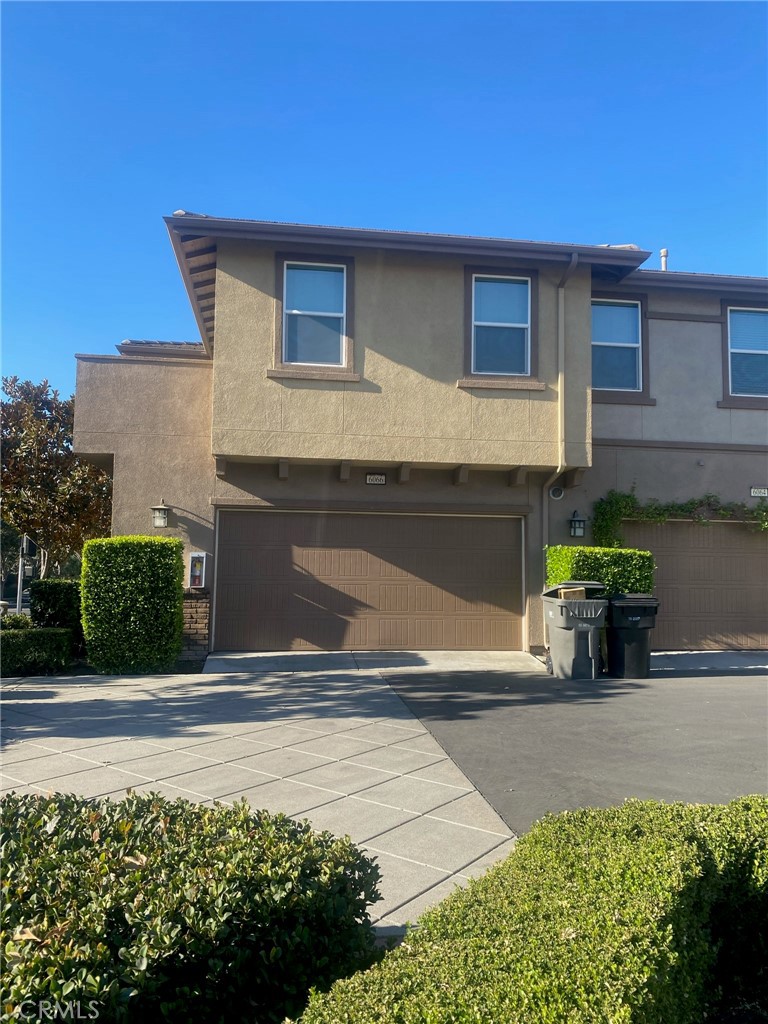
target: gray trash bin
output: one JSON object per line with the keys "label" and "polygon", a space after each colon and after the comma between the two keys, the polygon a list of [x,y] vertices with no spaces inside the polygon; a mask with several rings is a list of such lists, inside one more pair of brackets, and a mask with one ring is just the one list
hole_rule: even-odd
{"label": "gray trash bin", "polygon": [[650,644],[651,630],[655,627],[659,601],[650,595],[629,594],[611,597],[606,629],[608,663],[608,674],[620,678],[648,679],[650,673]]}
{"label": "gray trash bin", "polygon": [[[600,671],[600,631],[605,622],[608,600],[603,597],[604,585],[593,581],[566,581],[543,591],[544,616],[549,638],[551,669],[554,677],[568,679],[595,679]],[[587,597],[582,599],[562,595],[563,590],[583,589]]]}

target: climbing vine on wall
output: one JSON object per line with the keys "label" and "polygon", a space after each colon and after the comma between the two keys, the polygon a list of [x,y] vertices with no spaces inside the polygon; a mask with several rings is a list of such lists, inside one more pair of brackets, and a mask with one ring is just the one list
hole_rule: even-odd
{"label": "climbing vine on wall", "polygon": [[599,546],[620,547],[624,544],[621,534],[621,524],[624,519],[663,523],[671,519],[683,519],[702,523],[726,520],[747,522],[760,530],[768,530],[768,500],[760,498],[754,506],[736,502],[723,503],[717,495],[709,494],[683,502],[662,502],[653,499],[642,504],[632,492],[621,492],[612,490],[593,504],[592,527],[594,543]]}

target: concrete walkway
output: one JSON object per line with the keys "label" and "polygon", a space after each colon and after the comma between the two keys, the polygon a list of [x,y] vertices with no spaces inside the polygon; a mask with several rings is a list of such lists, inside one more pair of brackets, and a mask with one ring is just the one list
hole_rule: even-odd
{"label": "concrete walkway", "polygon": [[252,806],[311,820],[314,827],[348,835],[379,861],[383,899],[371,908],[380,935],[401,933],[404,925],[511,851],[515,836],[387,683],[382,672],[461,670],[474,673],[504,668],[543,676],[541,663],[526,654],[368,654],[235,655],[209,658],[203,675],[139,677],[55,677],[5,681],[2,791],[63,792],[120,798],[128,788],[206,803],[230,803],[244,796]]}

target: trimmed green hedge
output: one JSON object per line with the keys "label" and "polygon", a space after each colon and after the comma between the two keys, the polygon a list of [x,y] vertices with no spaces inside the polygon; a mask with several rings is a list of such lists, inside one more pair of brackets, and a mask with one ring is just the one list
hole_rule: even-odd
{"label": "trimmed green hedge", "polygon": [[114,1022],[276,1022],[303,1009],[311,985],[326,986],[342,975],[372,962],[373,935],[366,907],[377,898],[378,868],[350,842],[266,812],[251,812],[246,803],[208,808],[153,795],[130,795],[120,802],[59,795],[48,797],[11,794],[3,797],[1,810],[5,885],[0,932],[6,984],[0,1021],[13,1020],[7,1009],[26,1001],[80,1001],[83,1009],[94,999],[100,1020]]}
{"label": "trimmed green hedge", "polygon": [[21,613],[14,613],[6,612],[6,614],[0,617],[0,629],[15,630],[23,630],[33,628],[33,624],[30,617]]}
{"label": "trimmed green hedge", "polygon": [[511,857],[424,915],[402,945],[369,971],[336,983],[328,994],[313,996],[301,1024],[564,1024],[701,1024],[709,1011],[768,1000],[768,797],[749,797],[721,807],[631,801],[619,808],[580,810],[546,818],[521,839]]}
{"label": "trimmed green hedge", "polygon": [[99,673],[145,673],[171,670],[181,651],[183,623],[183,546],[181,540],[153,537],[125,536],[86,541],[83,552],[82,585],[82,615],[88,662]]}
{"label": "trimmed green hedge", "polygon": [[72,665],[72,634],[68,629],[4,628],[0,632],[1,662],[2,676],[6,678],[14,676],[45,675],[67,671]]}
{"label": "trimmed green hedge", "polygon": [[567,580],[600,582],[605,586],[607,595],[638,593],[651,594],[654,587],[655,564],[652,552],[626,548],[609,548],[561,545],[547,548],[546,553],[547,575],[547,586],[552,587]]}

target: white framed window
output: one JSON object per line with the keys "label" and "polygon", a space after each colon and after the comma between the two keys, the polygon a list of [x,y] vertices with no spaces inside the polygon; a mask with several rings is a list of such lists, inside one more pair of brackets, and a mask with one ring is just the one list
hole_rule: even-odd
{"label": "white framed window", "polygon": [[592,300],[592,388],[598,390],[641,392],[643,388],[642,370],[641,302],[603,300]]}
{"label": "white framed window", "polygon": [[729,393],[734,396],[762,398],[768,397],[768,310],[743,307],[728,307],[728,329]]}
{"label": "white framed window", "polygon": [[345,358],[346,314],[346,266],[342,264],[317,263],[286,261],[284,267],[283,295],[282,352],[282,363],[312,366],[343,366]]}
{"label": "white framed window", "polygon": [[531,279],[487,274],[472,274],[472,310],[471,373],[508,376],[513,375],[527,376],[531,374]]}

